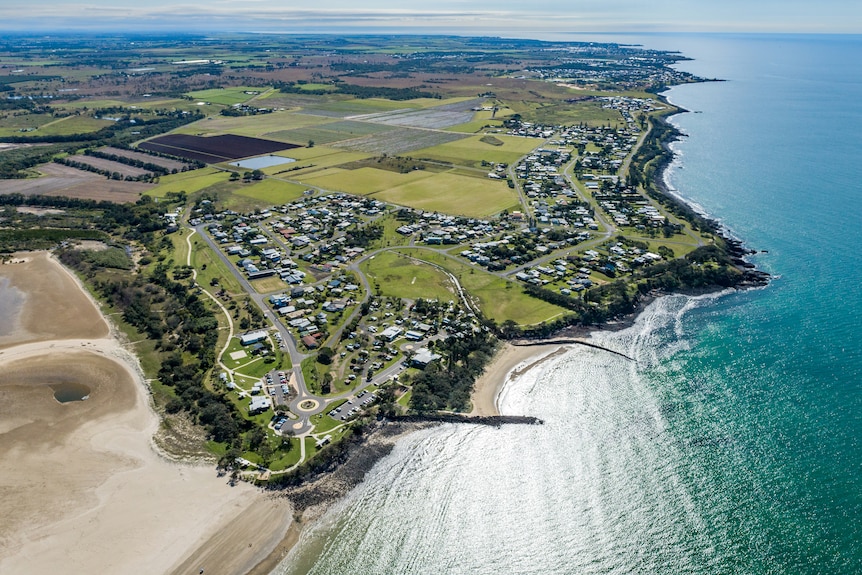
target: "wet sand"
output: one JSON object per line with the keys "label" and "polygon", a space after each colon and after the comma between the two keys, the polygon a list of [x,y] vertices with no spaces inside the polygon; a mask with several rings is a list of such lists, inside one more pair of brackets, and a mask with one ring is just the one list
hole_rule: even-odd
{"label": "wet sand", "polygon": [[[0,573],[31,574],[154,573],[197,573],[204,558],[214,570],[221,562],[232,570],[223,573],[243,573],[261,560],[281,541],[292,519],[288,505],[267,500],[263,492],[244,483],[231,488],[226,477],[219,477],[211,463],[199,466],[174,463],[158,455],[151,439],[159,424],[135,358],[114,339],[95,304],[72,275],[44,253],[24,254],[27,263],[0,265],[0,276],[26,295],[13,327],[0,341],[0,487],[0,505],[4,509],[0,530]],[[61,383],[85,384],[90,390],[89,399],[59,404],[50,385]],[[209,554],[201,554],[209,540]]]}
{"label": "wet sand", "polygon": [[501,390],[509,380],[553,357],[566,350],[567,346],[559,344],[551,344],[528,346],[516,346],[506,342],[475,384],[471,400],[473,408],[469,415],[484,416],[500,415],[497,404],[497,399]]}

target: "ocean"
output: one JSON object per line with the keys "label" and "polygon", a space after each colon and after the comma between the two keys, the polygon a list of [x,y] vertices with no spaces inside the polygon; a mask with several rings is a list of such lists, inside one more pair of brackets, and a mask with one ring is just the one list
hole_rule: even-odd
{"label": "ocean", "polygon": [[695,60],[679,63],[681,69],[727,81],[673,87],[667,94],[672,102],[692,111],[672,119],[687,136],[673,146],[678,156],[666,177],[671,186],[760,253],[752,261],[776,277],[767,289],[696,296],[660,297],[627,330],[594,334],[600,343],[634,359],[580,346],[509,383],[499,398],[503,413],[539,416],[546,425],[490,428],[450,424],[409,435],[371,471],[365,481],[310,528],[275,573],[346,574],[590,574],[627,573],[852,574],[862,572],[862,315],[862,65],[862,36],[654,35],[628,38],[603,35],[595,40],[641,43],[648,47],[678,50]]}

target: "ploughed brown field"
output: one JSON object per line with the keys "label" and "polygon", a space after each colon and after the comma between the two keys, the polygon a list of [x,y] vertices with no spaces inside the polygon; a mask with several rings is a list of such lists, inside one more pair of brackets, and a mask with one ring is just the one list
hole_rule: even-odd
{"label": "ploughed brown field", "polygon": [[208,137],[180,134],[172,134],[154,138],[138,145],[139,149],[167,154],[207,163],[218,163],[300,147],[298,145],[257,138],[229,134]]}
{"label": "ploughed brown field", "polygon": [[36,167],[43,177],[31,179],[22,179],[0,180],[0,194],[20,193],[26,196],[36,195],[59,196],[123,203],[137,201],[141,193],[152,188],[152,184],[119,180],[109,180],[105,176],[54,163],[48,163]]}

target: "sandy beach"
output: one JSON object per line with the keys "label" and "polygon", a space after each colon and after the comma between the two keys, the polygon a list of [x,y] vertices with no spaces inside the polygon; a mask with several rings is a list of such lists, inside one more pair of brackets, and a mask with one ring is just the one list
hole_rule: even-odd
{"label": "sandy beach", "polygon": [[498,410],[497,399],[501,390],[508,381],[513,378],[566,350],[569,346],[558,344],[548,344],[528,346],[518,346],[508,343],[504,343],[502,348],[487,367],[475,384],[474,391],[471,397],[473,408],[470,415],[483,416],[500,415]]}
{"label": "sandy beach", "polygon": [[[113,337],[97,306],[74,277],[46,253],[25,254],[26,262],[0,266],[1,289],[15,290],[13,301],[21,303],[0,317],[5,329],[0,341],[0,469],[0,504],[4,510],[0,531],[0,573],[32,574],[153,573],[198,573],[200,568],[219,566],[219,573],[246,573],[267,556],[285,536],[291,523],[292,512],[285,500],[271,501],[262,491],[245,484],[230,487],[226,477],[219,477],[212,464],[198,466],[171,462],[154,451],[152,437],[159,424],[135,358]],[[64,384],[85,385],[89,395],[86,400],[61,403],[54,397],[56,389]]]}

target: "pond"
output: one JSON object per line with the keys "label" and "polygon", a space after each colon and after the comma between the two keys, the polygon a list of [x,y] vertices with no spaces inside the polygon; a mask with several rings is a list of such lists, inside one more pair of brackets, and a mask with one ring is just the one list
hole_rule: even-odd
{"label": "pond", "polygon": [[57,401],[61,403],[67,403],[75,401],[83,401],[89,398],[90,388],[82,384],[71,382],[65,382],[57,384],[53,384],[49,386],[54,392],[54,396]]}
{"label": "pond", "polygon": [[0,277],[0,336],[11,335],[16,327],[16,320],[24,302],[24,294],[10,284],[9,278],[4,277]]}
{"label": "pond", "polygon": [[295,162],[295,159],[280,156],[270,155],[265,155],[229,163],[230,165],[246,169],[260,169]]}

